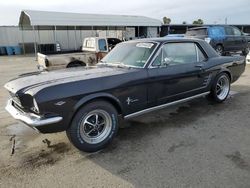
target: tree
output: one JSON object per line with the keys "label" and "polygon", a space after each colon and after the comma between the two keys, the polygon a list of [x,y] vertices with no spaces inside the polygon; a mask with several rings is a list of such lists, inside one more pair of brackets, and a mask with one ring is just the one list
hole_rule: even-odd
{"label": "tree", "polygon": [[171,19],[167,17],[163,17],[163,23],[166,24],[170,24],[171,23]]}
{"label": "tree", "polygon": [[188,23],[185,21],[183,21],[182,24],[186,25]]}
{"label": "tree", "polygon": [[193,21],[193,24],[199,25],[203,25],[204,23],[205,22],[201,19],[200,19]]}

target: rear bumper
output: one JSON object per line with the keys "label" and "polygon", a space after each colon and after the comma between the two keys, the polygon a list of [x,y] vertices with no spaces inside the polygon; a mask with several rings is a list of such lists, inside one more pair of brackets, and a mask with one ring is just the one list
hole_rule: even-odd
{"label": "rear bumper", "polygon": [[26,113],[21,111],[13,106],[13,102],[11,98],[10,101],[9,99],[5,108],[13,117],[14,118],[23,122],[33,128],[39,131],[45,126],[52,124],[58,123],[62,121],[63,118],[59,116],[47,118],[45,118],[41,116],[37,115],[33,113]]}

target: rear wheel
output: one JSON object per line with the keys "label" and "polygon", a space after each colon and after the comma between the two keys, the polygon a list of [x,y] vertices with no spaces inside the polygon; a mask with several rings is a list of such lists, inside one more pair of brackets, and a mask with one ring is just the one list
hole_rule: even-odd
{"label": "rear wheel", "polygon": [[221,56],[224,55],[224,50],[223,46],[219,44],[220,45],[217,45],[215,49],[217,53]]}
{"label": "rear wheel", "polygon": [[118,123],[117,112],[115,108],[109,103],[105,101],[97,101],[88,104],[80,109],[76,114],[72,122],[70,128],[66,131],[69,139],[75,147],[82,151],[90,152],[94,152],[102,149],[110,143],[116,134],[118,129]]}
{"label": "rear wheel", "polygon": [[77,61],[70,62],[67,66],[67,68],[78,67],[82,66],[86,66],[86,64],[84,62],[76,60]]}
{"label": "rear wheel", "polygon": [[220,103],[226,100],[230,91],[230,79],[228,75],[229,74],[224,73],[220,73],[216,78],[211,90],[210,97],[212,99],[216,102]]}

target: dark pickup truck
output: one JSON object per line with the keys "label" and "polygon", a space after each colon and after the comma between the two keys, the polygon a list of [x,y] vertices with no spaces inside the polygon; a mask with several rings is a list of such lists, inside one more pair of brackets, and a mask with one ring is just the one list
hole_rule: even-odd
{"label": "dark pickup truck", "polygon": [[14,118],[19,120],[42,133],[52,133],[62,131],[66,131],[69,140],[80,150],[91,152],[99,150],[105,147],[114,137],[118,131],[119,123],[118,119],[127,119],[159,109],[187,101],[199,97],[205,96],[219,103],[225,101],[230,91],[230,85],[238,79],[245,70],[245,59],[242,57],[221,57],[216,52],[208,43],[203,40],[193,39],[158,38],[138,40],[120,43],[95,66],[64,69],[48,72],[39,72],[22,75],[6,83],[5,88],[9,91],[12,98],[8,102],[6,109]]}

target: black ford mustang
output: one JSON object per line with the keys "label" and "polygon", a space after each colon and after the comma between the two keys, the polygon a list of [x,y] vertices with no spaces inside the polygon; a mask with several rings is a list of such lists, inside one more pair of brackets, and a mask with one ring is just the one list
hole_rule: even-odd
{"label": "black ford mustang", "polygon": [[228,96],[230,89],[230,84],[236,81],[244,71],[245,67],[245,59],[242,57],[220,57],[211,46],[204,41],[196,39],[177,39],[171,38],[167,39],[160,38],[156,39],[146,39],[121,43],[116,46],[96,67],[84,67],[61,70],[49,72],[40,72],[24,74],[8,82],[4,87],[9,91],[12,98],[8,102],[6,109],[14,118],[22,121],[37,130],[43,133],[52,133],[66,130],[69,139],[80,150],[91,152],[96,151],[104,147],[113,139],[117,132],[118,128],[118,116],[126,119],[158,109],[199,97],[208,95],[212,99],[217,102],[223,102]]}

